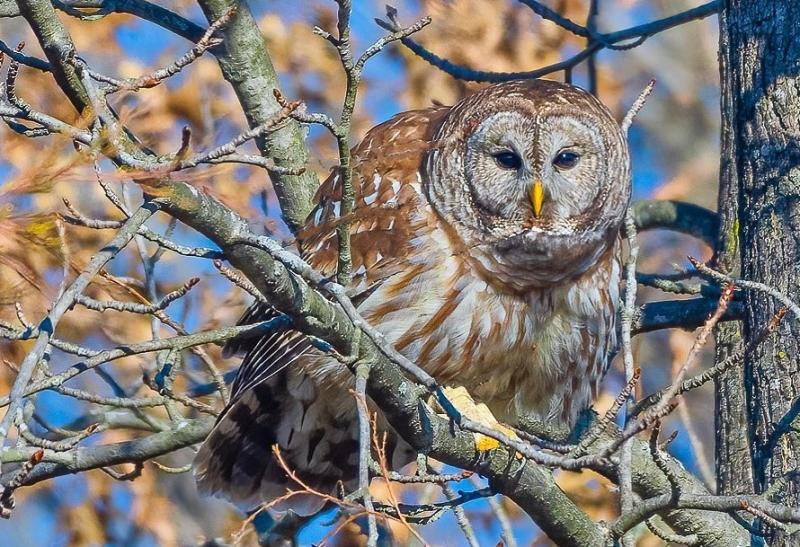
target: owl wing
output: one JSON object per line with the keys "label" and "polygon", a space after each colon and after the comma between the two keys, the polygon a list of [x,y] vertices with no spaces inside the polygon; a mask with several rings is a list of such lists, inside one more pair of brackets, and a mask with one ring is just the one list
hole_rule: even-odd
{"label": "owl wing", "polygon": [[[342,178],[337,170],[322,183],[315,196],[315,206],[297,237],[301,256],[325,276],[335,275],[338,255],[338,239],[335,229],[343,222],[350,222],[353,279],[349,288],[355,293],[353,299],[356,305],[392,275],[401,272],[419,221],[419,208],[426,203],[421,187],[420,166],[429,146],[431,133],[450,108],[444,106],[404,112],[370,130],[358,146],[352,150],[354,206],[351,214],[341,218]],[[314,350],[306,337],[290,327],[285,327],[256,340],[234,341],[224,348],[227,355],[244,352],[244,358],[232,387],[231,404],[242,394]],[[238,324],[251,324],[276,317],[280,314],[272,307],[256,301],[245,313]]]}

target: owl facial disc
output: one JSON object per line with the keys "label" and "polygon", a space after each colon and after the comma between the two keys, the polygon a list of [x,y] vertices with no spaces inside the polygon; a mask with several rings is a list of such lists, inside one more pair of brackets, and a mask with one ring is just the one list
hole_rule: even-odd
{"label": "owl facial disc", "polygon": [[487,88],[455,104],[436,132],[426,162],[428,199],[437,212],[453,226],[467,248],[477,255],[484,254],[500,264],[497,274],[517,276],[519,283],[538,286],[560,282],[581,275],[591,263],[609,247],[617,236],[630,196],[630,175],[628,149],[620,126],[605,107],[593,96],[580,88],[560,83],[540,80],[505,83]]}

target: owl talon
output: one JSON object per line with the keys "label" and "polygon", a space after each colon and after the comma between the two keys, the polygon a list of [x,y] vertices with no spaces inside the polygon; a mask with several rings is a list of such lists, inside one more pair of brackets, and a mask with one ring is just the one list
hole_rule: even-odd
{"label": "owl talon", "polygon": [[[476,403],[463,385],[458,387],[445,387],[443,390],[447,398],[452,404],[463,416],[487,426],[494,430],[511,438],[517,440],[518,438],[515,432],[501,424],[494,416],[488,407],[482,403]],[[500,441],[480,433],[474,433],[474,439],[475,449],[482,454],[501,447]]]}
{"label": "owl talon", "polygon": [[485,452],[493,450],[499,447],[500,443],[495,439],[476,432],[475,437],[475,447],[477,451],[481,452]]}

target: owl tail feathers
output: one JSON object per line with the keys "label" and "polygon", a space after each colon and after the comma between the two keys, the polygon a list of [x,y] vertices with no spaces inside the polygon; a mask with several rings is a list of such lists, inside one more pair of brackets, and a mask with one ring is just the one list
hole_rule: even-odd
{"label": "owl tail feathers", "polygon": [[[202,445],[194,460],[194,473],[198,490],[202,494],[227,499],[245,511],[251,510],[263,502],[268,503],[285,496],[291,490],[300,490],[298,486],[278,463],[272,451],[272,446],[277,443],[277,432],[281,419],[279,402],[274,400],[268,386],[261,385],[247,392],[227,409]],[[280,514],[290,509],[300,516],[309,516],[319,512],[327,501],[316,494],[297,493],[270,507],[271,513]],[[323,484],[311,484],[315,488],[319,485],[319,492],[332,493],[336,485],[323,480]]]}

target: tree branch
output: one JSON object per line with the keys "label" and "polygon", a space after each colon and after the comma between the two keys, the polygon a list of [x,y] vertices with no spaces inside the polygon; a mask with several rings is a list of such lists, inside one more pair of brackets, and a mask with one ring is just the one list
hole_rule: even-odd
{"label": "tree branch", "polygon": [[[56,452],[45,449],[43,461],[33,469],[23,484],[30,485],[59,476],[126,463],[139,463],[199,443],[206,437],[214,423],[214,418],[205,417],[180,423],[174,428],[129,441],[95,446],[79,447],[69,452]],[[3,462],[26,462],[34,450],[29,448],[9,448],[3,455]],[[0,476],[0,483],[7,484],[15,473],[7,472]]]}
{"label": "tree branch", "polygon": [[[90,16],[97,19],[110,13],[127,13],[156,24],[190,41],[195,42],[203,35],[204,29],[175,13],[145,0],[57,0],[53,2],[55,7],[70,15],[78,16],[81,9],[96,9]],[[0,0],[0,17],[16,17],[22,14],[15,0]]]}
{"label": "tree branch", "polygon": [[[717,301],[713,298],[695,298],[684,300],[672,300],[653,302],[641,305],[635,313],[632,328],[634,334],[640,334],[653,331],[674,328],[680,328],[690,330],[700,327],[711,313],[716,309]],[[730,304],[720,321],[734,321],[741,320],[744,316],[745,311],[744,302],[735,299]]]}
{"label": "tree branch", "polygon": [[718,237],[719,223],[718,215],[714,212],[694,204],[670,200],[643,200],[633,203],[633,214],[638,230],[642,231],[654,229],[667,229],[693,236],[705,242],[713,248]]}
{"label": "tree branch", "polygon": [[[220,33],[224,43],[213,50],[217,58],[224,77],[234,89],[251,128],[257,127],[272,118],[281,108],[273,94],[273,90],[280,87],[277,74],[265,45],[261,32],[246,3],[233,0],[198,0],[209,22],[213,22],[232,9],[237,9],[231,21]],[[312,199],[320,182],[312,171],[307,171],[300,175],[272,173],[271,179],[280,204],[283,218],[294,233],[303,225],[312,207]],[[304,135],[299,123],[288,119],[280,128],[256,139],[256,143],[263,156],[272,158],[277,166],[293,168],[308,164],[308,152],[304,143]]]}

